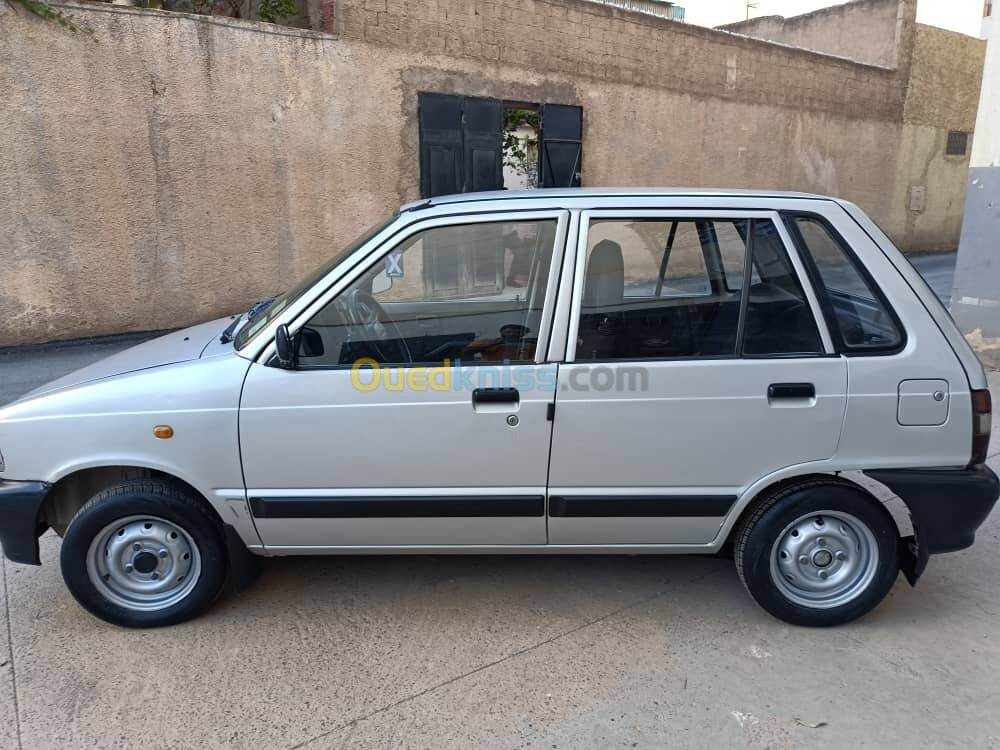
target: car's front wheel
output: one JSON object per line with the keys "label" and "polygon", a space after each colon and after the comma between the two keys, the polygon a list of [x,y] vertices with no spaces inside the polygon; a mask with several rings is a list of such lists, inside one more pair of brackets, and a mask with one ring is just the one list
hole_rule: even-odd
{"label": "car's front wheel", "polygon": [[204,503],[181,487],[162,479],[129,480],[99,493],[82,507],[68,526],[61,549],[61,569],[68,589],[83,607],[104,620],[127,627],[154,627],[178,623],[196,616],[212,604],[222,590],[228,568],[221,525]]}
{"label": "car's front wheel", "polygon": [[898,574],[898,530],[890,514],[879,502],[859,487],[842,480],[826,478],[806,481],[780,490],[763,500],[737,531],[734,550],[737,569],[747,590],[762,607],[773,615],[792,624],[815,626],[832,626],[853,620],[874,608],[890,590]]}

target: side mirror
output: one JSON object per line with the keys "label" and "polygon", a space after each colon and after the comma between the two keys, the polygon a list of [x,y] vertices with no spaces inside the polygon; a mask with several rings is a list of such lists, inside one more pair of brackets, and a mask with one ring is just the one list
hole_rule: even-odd
{"label": "side mirror", "polygon": [[323,340],[321,334],[317,330],[307,327],[303,327],[298,334],[298,352],[299,356],[309,358],[321,357],[325,352]]}
{"label": "side mirror", "polygon": [[295,363],[295,347],[293,341],[286,324],[282,324],[276,329],[275,340],[276,356],[279,366],[285,369],[294,369]]}

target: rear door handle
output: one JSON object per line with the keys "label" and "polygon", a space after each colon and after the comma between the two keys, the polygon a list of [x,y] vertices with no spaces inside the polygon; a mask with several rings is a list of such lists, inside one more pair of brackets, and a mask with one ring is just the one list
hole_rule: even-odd
{"label": "rear door handle", "polygon": [[497,404],[513,404],[515,405],[519,403],[519,392],[513,388],[478,388],[473,391],[472,401],[474,405]]}
{"label": "rear door handle", "polygon": [[813,383],[776,383],[768,385],[768,399],[798,399],[815,398],[815,387]]}

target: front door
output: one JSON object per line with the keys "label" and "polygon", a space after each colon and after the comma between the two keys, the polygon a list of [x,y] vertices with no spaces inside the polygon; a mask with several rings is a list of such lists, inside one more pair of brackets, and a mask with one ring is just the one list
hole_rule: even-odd
{"label": "front door", "polygon": [[827,331],[817,323],[817,305],[776,213],[770,212],[699,212],[592,213],[582,215],[578,268],[583,268],[570,325],[568,363],[560,368],[550,473],[549,540],[551,544],[706,544],[713,540],[740,493],[755,481],[786,466],[830,458],[836,450],[846,404],[847,372],[844,358],[834,355]]}
{"label": "front door", "polygon": [[298,321],[299,358],[294,371],[255,362],[248,372],[241,401],[240,440],[249,504],[266,547],[291,552],[307,549],[545,544],[545,494],[551,426],[548,413],[554,398],[554,367],[542,364],[558,265],[565,240],[567,214],[549,211],[429,220],[377,253],[370,264],[306,320]]}

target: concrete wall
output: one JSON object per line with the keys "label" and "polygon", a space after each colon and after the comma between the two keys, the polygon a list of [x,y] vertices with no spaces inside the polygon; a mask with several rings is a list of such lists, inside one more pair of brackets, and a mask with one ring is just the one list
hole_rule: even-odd
{"label": "concrete wall", "polygon": [[350,0],[324,16],[337,36],[246,22],[103,6],[75,6],[70,11],[94,30],[92,39],[8,10],[0,19],[0,211],[0,345],[183,325],[244,308],[255,299],[285,288],[368,225],[419,194],[417,93],[431,91],[498,97],[509,100],[582,104],[585,112],[584,185],[683,185],[797,189],[839,194],[858,203],[886,227],[903,226],[898,195],[898,159],[914,30],[914,0],[901,0],[900,71],[876,67],[574,0],[412,0]]}
{"label": "concrete wall", "polygon": [[1000,367],[1000,14],[994,5],[994,15],[983,20],[982,37],[988,41],[981,97],[972,148],[971,166],[951,304],[951,311],[956,321],[984,362],[993,367]]}
{"label": "concrete wall", "polygon": [[[913,28],[909,78],[895,161],[896,174],[892,194],[893,205],[882,220],[883,228],[908,251],[955,249],[960,232],[970,156],[946,156],[945,147],[948,130],[974,131],[985,48],[981,40],[918,23]],[[769,16],[719,27],[727,31],[839,55],[887,67],[906,64],[902,57],[897,62],[897,50],[908,32],[905,8],[893,0],[857,0],[791,18]],[[923,199],[911,200],[915,192]]]}
{"label": "concrete wall", "polygon": [[757,38],[847,57],[862,62],[888,67],[896,67],[897,26],[904,19],[900,15],[900,6],[897,0],[855,0],[794,17],[766,16],[717,27],[724,30]]}
{"label": "concrete wall", "polygon": [[[909,85],[907,91],[897,161],[897,178],[893,193],[897,203],[886,228],[893,236],[904,238],[908,251],[954,249],[960,234],[971,150],[960,156],[946,155],[947,132],[954,130],[972,134],[976,127],[976,115],[985,54],[984,41],[957,33],[919,24],[916,28]],[[910,202],[914,189],[922,190],[925,197],[922,209]]]}

